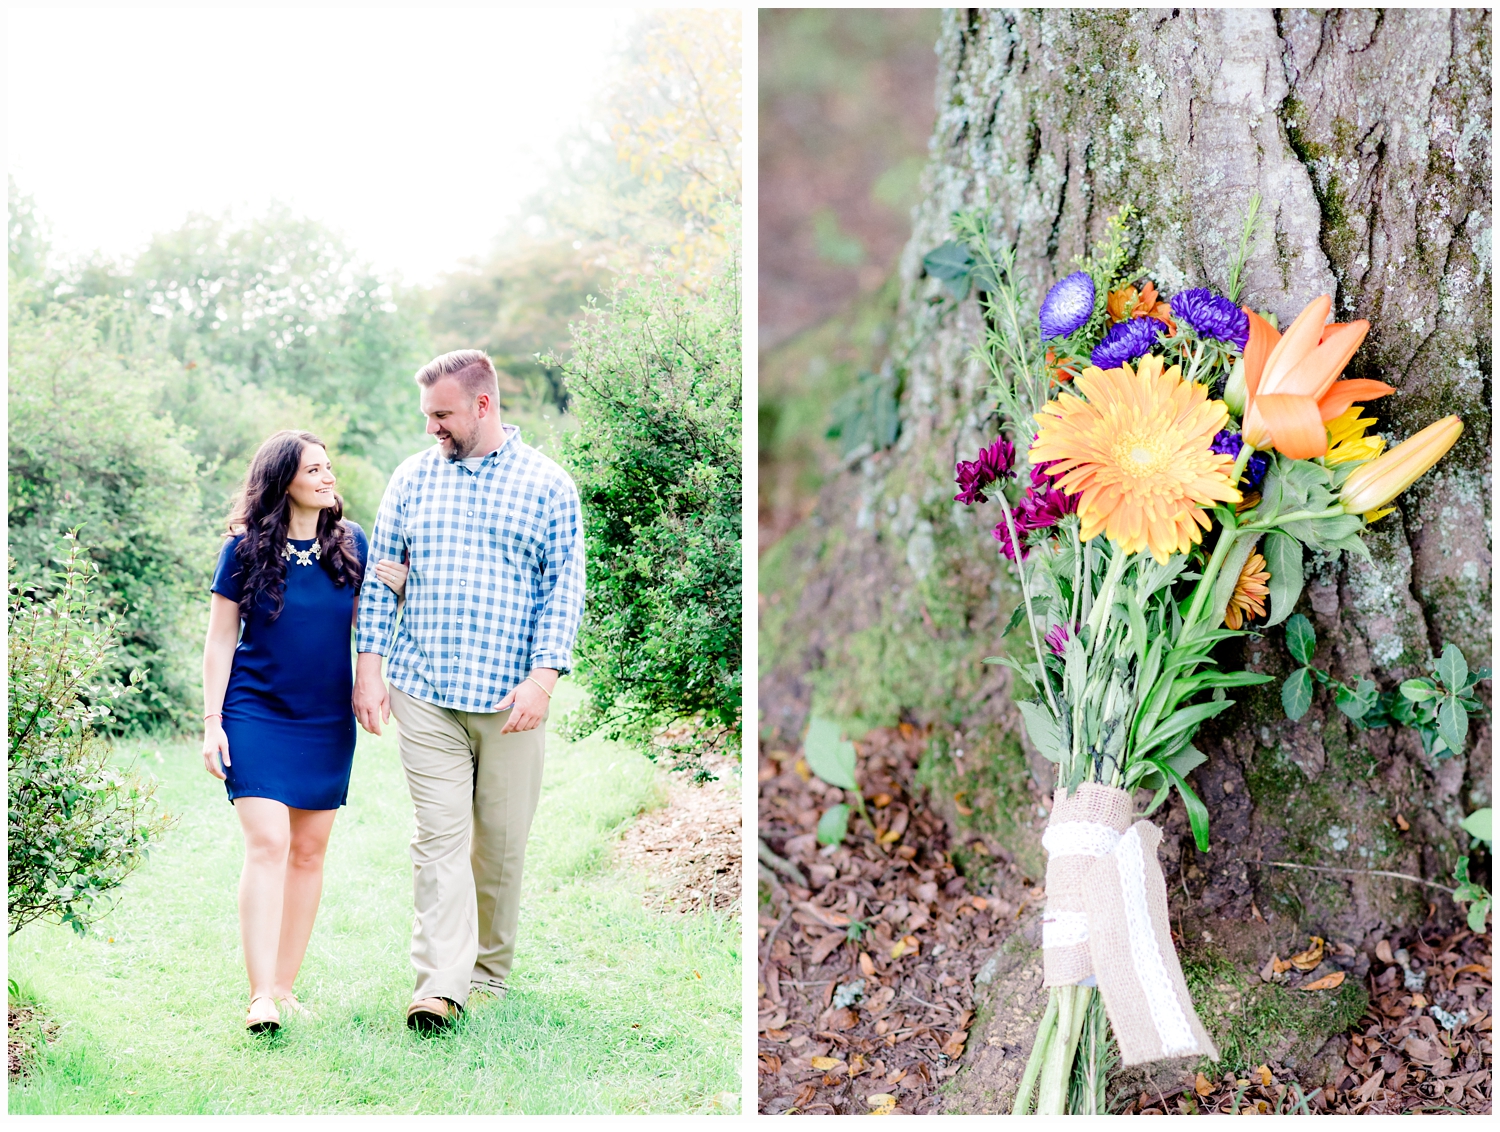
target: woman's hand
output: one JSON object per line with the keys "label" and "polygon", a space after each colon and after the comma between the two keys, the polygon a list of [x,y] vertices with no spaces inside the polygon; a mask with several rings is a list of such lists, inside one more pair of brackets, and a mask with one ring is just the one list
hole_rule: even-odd
{"label": "woman's hand", "polygon": [[409,564],[388,560],[383,560],[375,562],[374,571],[379,580],[392,590],[398,600],[403,599],[405,586],[409,571]]}
{"label": "woman's hand", "polygon": [[227,737],[220,720],[215,719],[205,720],[205,732],[202,750],[206,771],[220,780],[226,780],[226,775],[223,769],[232,765]]}

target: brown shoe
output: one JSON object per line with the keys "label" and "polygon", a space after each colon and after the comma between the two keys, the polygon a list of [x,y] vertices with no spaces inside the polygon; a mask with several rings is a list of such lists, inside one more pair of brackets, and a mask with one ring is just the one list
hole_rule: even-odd
{"label": "brown shoe", "polygon": [[433,997],[415,1001],[407,1010],[407,1024],[409,1028],[425,1033],[445,1030],[455,1023],[463,1013],[462,1008],[456,1002],[442,997]]}
{"label": "brown shoe", "polygon": [[246,1029],[253,1033],[272,1033],[279,1029],[280,1017],[274,1000],[263,996],[252,999],[246,1016]]}

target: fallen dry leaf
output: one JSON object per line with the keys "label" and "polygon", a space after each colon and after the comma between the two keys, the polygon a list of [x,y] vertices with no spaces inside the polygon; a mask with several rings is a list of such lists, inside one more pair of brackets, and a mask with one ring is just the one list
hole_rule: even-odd
{"label": "fallen dry leaf", "polygon": [[1199,1096],[1206,1097],[1214,1091],[1214,1084],[1200,1072],[1196,1076],[1194,1090]]}
{"label": "fallen dry leaf", "polygon": [[1272,1075],[1268,1066],[1262,1063],[1256,1070],[1260,1084],[1264,1087],[1269,1087],[1272,1082]]}
{"label": "fallen dry leaf", "polygon": [[896,1105],[896,1098],[893,1094],[878,1093],[866,1096],[866,1103],[870,1110],[870,1115],[888,1115],[892,1113]]}
{"label": "fallen dry leaf", "polygon": [[1338,971],[1303,986],[1299,989],[1306,991],[1317,991],[1335,989],[1345,981],[1345,972]]}
{"label": "fallen dry leaf", "polygon": [[880,844],[889,845],[900,839],[902,832],[892,829],[880,835],[877,839]]}
{"label": "fallen dry leaf", "polygon": [[1398,826],[1402,832],[1406,832],[1410,830],[1410,824],[1404,816],[1398,813],[1395,820]]}
{"label": "fallen dry leaf", "polygon": [[872,800],[872,805],[877,809],[889,806],[893,800],[891,795],[887,793],[879,793]]}
{"label": "fallen dry leaf", "polygon": [[812,776],[810,768],[805,759],[799,758],[794,765],[794,769],[797,775],[805,782],[810,781]]}
{"label": "fallen dry leaf", "polygon": [[941,1048],[941,1052],[952,1060],[956,1060],[962,1055],[968,1036],[968,1030],[958,1030],[951,1035]]}
{"label": "fallen dry leaf", "polygon": [[1310,937],[1310,946],[1306,951],[1290,957],[1290,963],[1298,969],[1304,971],[1310,971],[1316,968],[1323,960],[1325,951],[1325,941],[1320,937]]}
{"label": "fallen dry leaf", "polygon": [[847,937],[844,933],[835,932],[823,937],[814,945],[811,955],[811,962],[815,965],[822,963],[830,954],[846,941]]}
{"label": "fallen dry leaf", "polygon": [[988,902],[984,897],[978,896],[974,896],[971,900],[973,907],[980,911],[986,910],[988,906]]}
{"label": "fallen dry leaf", "polygon": [[825,1056],[818,1056],[810,1059],[810,1063],[813,1068],[820,1071],[829,1071],[843,1064],[842,1059]]}
{"label": "fallen dry leaf", "polygon": [[1376,946],[1376,956],[1382,962],[1388,964],[1394,963],[1394,956],[1388,939],[1381,939]]}
{"label": "fallen dry leaf", "polygon": [[967,792],[961,791],[954,795],[954,802],[957,813],[961,816],[967,817],[973,814],[973,809],[965,805],[962,800]]}
{"label": "fallen dry leaf", "polygon": [[875,969],[873,961],[867,952],[860,952],[858,961],[861,972],[868,978],[873,978],[875,975]]}
{"label": "fallen dry leaf", "polygon": [[866,1071],[868,1067],[861,1054],[855,1054],[849,1059],[848,1075],[851,1079]]}

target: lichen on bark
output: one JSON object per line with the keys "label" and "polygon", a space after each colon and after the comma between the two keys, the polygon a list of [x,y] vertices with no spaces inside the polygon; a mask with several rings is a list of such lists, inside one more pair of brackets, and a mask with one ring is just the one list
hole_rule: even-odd
{"label": "lichen on bark", "polygon": [[[1391,441],[1451,411],[1467,425],[1461,443],[1371,531],[1372,559],[1310,560],[1301,609],[1319,628],[1321,664],[1346,680],[1369,675],[1385,689],[1422,671],[1425,659],[1453,640],[1477,667],[1490,659],[1490,15],[1482,10],[1121,10],[949,11],[939,40],[938,118],[912,239],[905,252],[889,357],[904,373],[900,440],[826,485],[814,518],[777,551],[782,610],[762,645],[762,727],[794,740],[811,705],[871,724],[907,718],[966,736],[969,748],[1002,752],[1018,725],[1005,672],[983,667],[1018,593],[984,523],[952,502],[951,465],[994,436],[995,424],[971,350],[982,330],[976,301],[952,304],[923,272],[922,255],[947,239],[954,210],[981,207],[1016,249],[1018,266],[1035,295],[1067,272],[1123,205],[1135,212],[1133,261],[1169,295],[1184,284],[1221,288],[1251,192],[1261,192],[1267,221],[1254,241],[1244,275],[1247,300],[1287,322],[1320,292],[1334,294],[1337,319],[1368,318],[1373,327],[1348,375],[1386,380],[1398,393],[1370,406]],[[1424,910],[1425,896],[1381,878],[1319,878],[1263,867],[1276,858],[1449,876],[1458,850],[1455,821],[1489,799],[1489,726],[1475,726],[1465,758],[1435,763],[1408,732],[1358,730],[1323,702],[1298,726],[1283,716],[1273,683],[1199,736],[1210,761],[1195,774],[1215,831],[1209,854],[1192,849],[1180,809],[1169,812],[1163,856],[1186,927],[1239,941],[1225,961],[1249,965],[1253,949],[1309,932],[1365,945]],[[1013,807],[1003,824],[1015,859],[1033,868],[1048,766],[1034,761],[1026,798],[1011,773],[973,773],[935,746],[934,805],[968,786]],[[1245,663],[1280,678],[1290,668],[1279,629],[1246,647]]]}

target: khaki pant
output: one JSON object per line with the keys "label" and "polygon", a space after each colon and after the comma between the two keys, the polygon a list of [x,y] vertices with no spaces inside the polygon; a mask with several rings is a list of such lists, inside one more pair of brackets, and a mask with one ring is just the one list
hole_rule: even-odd
{"label": "khaki pant", "polygon": [[399,752],[415,808],[416,830],[410,846],[413,869],[415,917],[410,956],[417,975],[414,999],[439,996],[465,1004],[472,983],[502,989],[513,963],[526,841],[539,796],[543,766],[545,724],[526,732],[500,733],[511,712],[475,713],[452,710],[416,699],[390,686],[391,707],[399,725]]}

